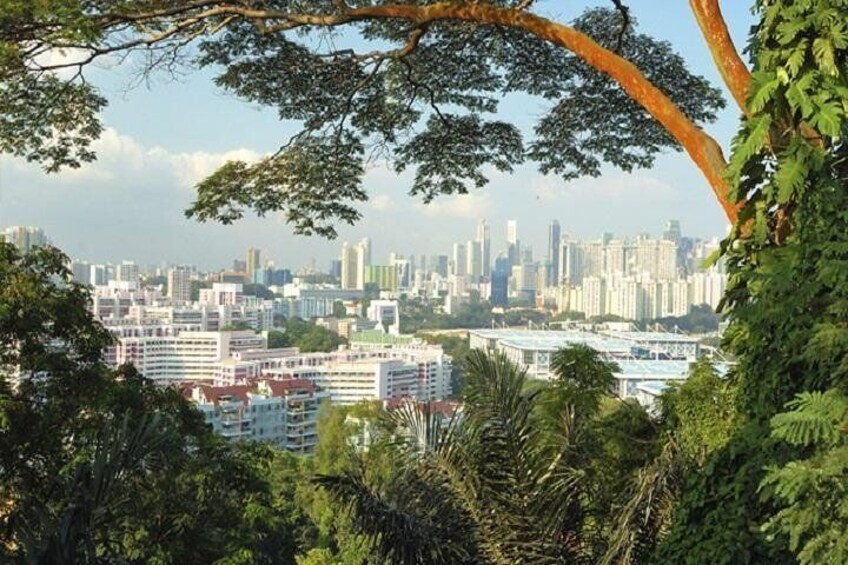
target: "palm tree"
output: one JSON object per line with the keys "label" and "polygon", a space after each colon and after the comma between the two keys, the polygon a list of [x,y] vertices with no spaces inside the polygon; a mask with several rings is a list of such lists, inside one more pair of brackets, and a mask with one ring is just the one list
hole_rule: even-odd
{"label": "palm tree", "polygon": [[115,422],[108,422],[98,435],[89,454],[81,453],[69,464],[66,472],[56,476],[48,494],[50,500],[43,500],[30,493],[16,502],[6,519],[6,526],[17,546],[16,558],[29,563],[45,563],[68,564],[80,562],[94,563],[102,559],[104,551],[108,554],[113,541],[106,535],[114,519],[126,511],[133,498],[133,489],[139,485],[137,479],[163,466],[163,447],[173,438],[162,414],[148,414],[136,419],[127,413]]}
{"label": "palm tree", "polygon": [[391,440],[396,451],[397,468],[391,481],[381,485],[368,482],[363,464],[342,475],[318,477],[317,482],[338,497],[349,509],[360,532],[372,539],[377,560],[403,564],[446,563],[491,563],[495,564],[589,562],[591,544],[584,539],[583,502],[589,491],[586,473],[572,463],[581,461],[580,446],[573,443],[580,435],[575,409],[567,419],[550,419],[543,406],[551,400],[548,388],[530,387],[525,373],[503,355],[471,351],[466,362],[467,384],[463,411],[442,423],[428,404],[405,406],[385,416],[396,426]]}

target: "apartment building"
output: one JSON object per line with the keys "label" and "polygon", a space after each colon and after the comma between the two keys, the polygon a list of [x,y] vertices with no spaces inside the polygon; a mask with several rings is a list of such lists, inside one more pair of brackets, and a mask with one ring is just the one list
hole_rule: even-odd
{"label": "apartment building", "polygon": [[232,442],[249,440],[267,442],[297,454],[312,454],[317,443],[317,415],[319,406],[329,395],[307,380],[289,380],[275,381],[266,379],[247,384],[227,386],[194,386],[188,390],[188,396],[196,405],[214,432]]}

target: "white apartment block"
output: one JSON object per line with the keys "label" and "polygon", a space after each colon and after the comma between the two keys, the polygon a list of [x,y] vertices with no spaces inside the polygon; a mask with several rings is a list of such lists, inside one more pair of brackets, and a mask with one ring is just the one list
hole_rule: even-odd
{"label": "white apartment block", "polygon": [[[106,357],[108,361],[116,365],[131,364],[145,377],[163,384],[186,381],[213,381],[220,373],[221,364],[235,352],[253,349],[264,349],[267,344],[264,337],[251,331],[221,332],[196,332],[188,331],[180,332],[175,335],[129,335],[134,329],[130,327],[122,327],[123,335],[119,336],[118,343],[111,347]],[[145,327],[135,327],[141,331]]]}
{"label": "white apartment block", "polygon": [[274,381],[270,380],[260,380],[253,384],[238,385],[225,387],[207,386],[196,386],[188,390],[191,399],[215,432],[232,442],[247,440],[264,441],[291,452],[301,454],[312,454],[317,443],[317,413],[321,402],[328,398],[328,394],[320,390],[311,381],[297,380]]}

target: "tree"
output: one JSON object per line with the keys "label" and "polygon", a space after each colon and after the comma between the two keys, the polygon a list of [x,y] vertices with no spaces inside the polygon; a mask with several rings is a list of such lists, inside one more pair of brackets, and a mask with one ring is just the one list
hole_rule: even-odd
{"label": "tree", "polygon": [[[603,555],[614,508],[625,502],[626,488],[607,488],[612,484],[622,487],[634,478],[634,472],[652,458],[654,427],[642,409],[619,401],[615,409],[601,413],[602,398],[610,399],[611,366],[600,361],[597,352],[581,348],[558,352],[557,384],[528,387],[525,373],[500,354],[491,356],[475,349],[467,356],[465,402],[462,414],[443,420],[429,404],[406,404],[384,416],[393,426],[383,439],[388,440],[395,465],[385,481],[376,481],[364,474],[366,467],[353,465],[341,473],[319,477],[319,483],[348,506],[355,526],[369,539],[376,557],[398,563],[532,563],[593,562]],[[640,451],[626,450],[637,438],[644,442]],[[578,382],[593,383],[588,392],[573,385]]]}
{"label": "tree", "polygon": [[273,300],[276,296],[266,285],[252,283],[243,285],[243,293],[248,296],[255,296],[265,300]]}
{"label": "tree", "polygon": [[111,561],[207,563],[219,560],[249,559],[255,562],[279,562],[295,554],[294,521],[273,507],[270,486],[264,479],[269,452],[258,446],[232,449],[208,429],[199,413],[173,388],[158,387],[127,366],[113,372],[103,364],[103,354],[112,337],[88,312],[89,291],[71,279],[66,257],[54,248],[40,248],[22,257],[11,244],[0,243],[0,477],[0,493],[4,501],[0,514],[0,555],[3,561],[65,563]]}
{"label": "tree", "polygon": [[791,549],[797,552],[799,562],[803,564],[824,563],[842,563],[848,560],[848,542],[845,535],[845,522],[848,517],[847,493],[848,474],[848,398],[840,392],[831,390],[824,393],[814,392],[801,393],[787,405],[788,411],[777,415],[772,420],[772,436],[793,445],[810,448],[806,455],[781,467],[772,466],[762,485],[766,495],[780,503],[782,508],[764,525],[768,532],[789,536]]}
{"label": "tree", "polygon": [[[354,205],[368,198],[360,183],[369,146],[379,145],[397,170],[417,169],[410,192],[428,201],[440,194],[462,193],[485,184],[484,164],[506,172],[527,158],[537,161],[542,171],[570,177],[599,174],[602,161],[627,170],[652,165],[655,154],[664,148],[685,149],[702,171],[731,219],[737,215],[723,173],[725,163],[718,144],[696,125],[713,120],[723,102],[717,90],[686,70],[683,60],[666,44],[636,32],[636,19],[617,1],[614,9],[591,9],[570,25],[537,15],[531,2],[501,0],[489,2],[361,3],[327,2],[273,5],[222,0],[202,0],[175,5],[162,0],[121,2],[56,0],[61,10],[5,0],[0,71],[8,119],[0,123],[2,149],[44,164],[49,170],[93,159],[89,144],[102,130],[97,114],[106,102],[84,77],[85,67],[102,56],[145,50],[148,71],[177,64],[191,43],[197,44],[196,65],[220,69],[216,84],[249,101],[277,108],[281,118],[301,121],[304,129],[274,155],[254,164],[231,161],[198,185],[198,197],[188,214],[202,220],[235,221],[249,208],[261,214],[281,210],[296,232],[335,236],[334,221],[354,222],[360,215]],[[744,100],[749,75],[733,50],[715,0],[701,0],[691,3],[734,95]],[[526,147],[516,126],[490,118],[503,92],[523,92],[550,102],[550,109],[537,123],[535,137]],[[326,31],[359,33],[364,47],[340,50],[313,39]],[[80,62],[50,64],[41,55],[59,49],[81,51]],[[72,79],[60,79],[52,71],[69,67],[77,71]]]}
{"label": "tree", "polygon": [[335,301],[333,305],[333,316],[337,318],[347,318],[347,309],[342,301]]}
{"label": "tree", "polygon": [[278,348],[291,347],[292,345],[287,334],[283,332],[275,330],[268,331],[268,347],[273,349],[274,348]]}

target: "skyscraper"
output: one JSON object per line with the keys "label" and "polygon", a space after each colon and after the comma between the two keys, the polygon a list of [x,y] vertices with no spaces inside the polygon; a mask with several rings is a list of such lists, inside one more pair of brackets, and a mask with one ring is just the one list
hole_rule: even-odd
{"label": "skyscraper", "polygon": [[467,255],[466,246],[460,243],[455,243],[453,246],[453,269],[451,274],[458,276],[462,276],[466,275],[466,271]]}
{"label": "skyscraper", "polygon": [[672,241],[679,244],[682,236],[681,228],[679,220],[669,220],[666,224],[665,228],[662,235],[662,239],[665,240]]}
{"label": "skyscraper", "polygon": [[371,263],[371,246],[370,239],[365,238],[358,243],[352,246],[345,242],[342,247],[340,260],[341,264],[341,277],[340,275],[341,288],[346,289],[364,289],[366,281],[366,272],[367,268]]}
{"label": "skyscraper", "polygon": [[25,254],[29,252],[32,248],[47,245],[48,241],[42,229],[37,227],[13,226],[5,229],[2,234],[2,239],[18,248],[20,253]]}
{"label": "skyscraper", "polygon": [[360,289],[365,289],[365,284],[366,270],[371,264],[371,242],[369,238],[363,238],[355,248],[356,258],[355,274],[356,282],[355,288]]}
{"label": "skyscraper", "polygon": [[491,294],[490,301],[492,305],[499,306],[508,306],[508,287],[510,272],[509,260],[505,257],[501,256],[495,260],[495,266],[492,271],[491,284]]}
{"label": "skyscraper", "polygon": [[507,220],[507,257],[510,267],[520,264],[521,258],[520,241],[518,240],[517,225],[517,220]]}
{"label": "skyscraper", "polygon": [[117,281],[138,283],[139,279],[139,269],[138,265],[130,261],[124,261],[116,266],[116,277]]}
{"label": "skyscraper", "polygon": [[186,303],[191,301],[191,284],[190,280],[191,272],[191,268],[184,266],[176,266],[169,271],[167,277],[167,296],[177,303]]}
{"label": "skyscraper", "polygon": [[559,284],[559,270],[560,250],[561,230],[559,220],[554,220],[549,224],[548,231],[548,248],[547,259],[549,263],[548,280],[549,284],[555,286]]}
{"label": "skyscraper", "polygon": [[468,275],[473,283],[477,283],[482,275],[482,247],[481,242],[475,240],[467,241],[466,250],[466,275]]}
{"label": "skyscraper", "polygon": [[342,289],[355,289],[357,284],[357,252],[355,246],[351,246],[345,241],[342,246],[341,255],[341,277],[340,285]]}
{"label": "skyscraper", "polygon": [[486,218],[479,219],[477,227],[476,242],[478,243],[480,251],[480,276],[488,278],[491,273],[491,250],[490,229]]}
{"label": "skyscraper", "polygon": [[246,272],[248,280],[252,282],[256,269],[260,268],[260,250],[250,247],[247,252],[246,263]]}

